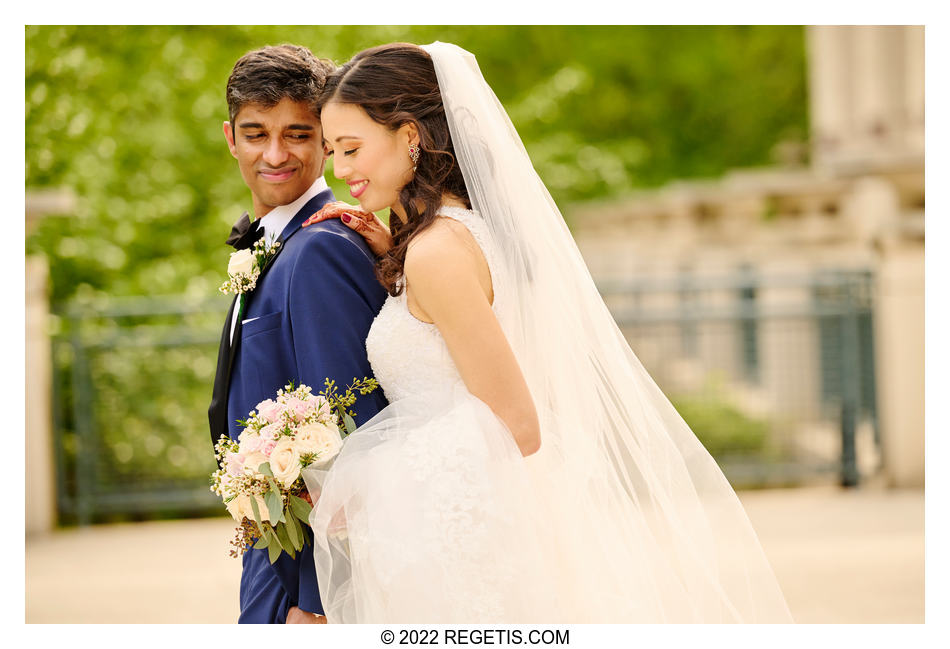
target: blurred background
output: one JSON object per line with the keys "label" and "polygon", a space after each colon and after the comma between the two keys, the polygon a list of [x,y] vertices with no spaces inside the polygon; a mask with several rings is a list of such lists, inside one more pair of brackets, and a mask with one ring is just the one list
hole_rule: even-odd
{"label": "blurred background", "polygon": [[[240,563],[226,556],[232,525],[207,484],[215,464],[206,426],[217,348],[228,299],[218,293],[229,253],[223,241],[250,198],[222,137],[227,76],[241,54],[267,44],[298,43],[340,64],[365,47],[392,41],[451,41],[471,51],[515,124],[538,171],[563,212],[609,307],[636,353],[739,491],[799,622],[923,622],[924,349],[924,28],[919,26],[511,27],[500,26],[334,27],[26,26],[26,622],[227,622],[236,619]],[[326,176],[339,197],[350,197],[329,164]],[[128,604],[131,591],[151,605]]]}

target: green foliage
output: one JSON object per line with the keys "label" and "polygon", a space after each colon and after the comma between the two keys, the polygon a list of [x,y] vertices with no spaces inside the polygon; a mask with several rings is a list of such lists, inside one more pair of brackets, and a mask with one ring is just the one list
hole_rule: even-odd
{"label": "green foliage", "polygon": [[769,427],[768,422],[750,417],[729,403],[717,398],[688,396],[670,399],[674,406],[710,454],[718,458],[737,455],[750,455],[759,453],[765,449]]}
{"label": "green foliage", "polygon": [[[292,557],[302,550],[307,541],[302,525],[309,525],[308,520],[311,507],[306,501],[289,493],[286,506],[281,504],[280,496],[270,491],[265,494],[271,520],[276,522],[261,522],[258,508],[253,497],[250,501],[260,535],[254,532],[255,537],[251,542],[254,549],[267,549],[270,562],[274,563],[282,550]],[[280,512],[279,520],[274,514],[275,510]]]}
{"label": "green foliage", "polygon": [[317,394],[327,399],[332,410],[336,411],[341,420],[341,433],[344,437],[357,429],[354,418],[356,414],[350,407],[358,400],[354,392],[358,392],[362,395],[367,395],[380,386],[375,378],[365,378],[361,380],[354,377],[352,381],[346,388],[342,395],[338,391],[335,380],[325,379],[325,388]]}
{"label": "green foliage", "polygon": [[[804,31],[800,27],[446,26],[193,26],[49,26],[25,27],[26,188],[70,188],[78,198],[75,213],[42,219],[27,241],[27,252],[48,258],[53,311],[61,313],[66,302],[91,304],[117,296],[166,296],[182,304],[215,297],[225,274],[229,251],[223,243],[231,225],[249,205],[249,193],[225,144],[221,125],[228,115],[223,90],[233,63],[246,52],[266,44],[297,42],[340,64],[365,47],[391,41],[454,42],[476,54],[483,73],[510,114],[541,177],[559,204],[613,196],[683,177],[715,176],[732,167],[766,164],[775,143],[806,138]],[[94,324],[94,338],[134,337],[135,345],[99,347],[89,358],[90,403],[75,404],[72,348],[56,345],[59,427],[63,432],[65,491],[72,494],[81,446],[74,418],[93,413],[101,488],[113,491],[172,481],[202,483],[215,465],[206,434],[206,410],[214,374],[216,342],[226,308],[223,298],[220,313],[156,316],[137,321],[102,318]],[[687,405],[686,412],[709,439],[728,434],[708,411]],[[168,345],[148,337],[165,326],[174,328],[178,342]],[[344,185],[333,178],[331,162],[326,176],[339,197],[350,198]],[[68,321],[54,319],[65,336],[70,334]]]}
{"label": "green foliage", "polygon": [[308,502],[301,498],[292,494],[289,497],[289,505],[295,517],[305,522],[308,521],[312,508]]}
{"label": "green foliage", "polygon": [[[266,44],[295,41],[340,64],[366,46],[397,40],[425,43],[437,40],[454,42],[476,54],[483,72],[514,121],[538,171],[559,203],[612,196],[679,177],[713,176],[731,167],[767,163],[771,147],[782,138],[804,139],[806,129],[804,39],[800,27],[448,26],[332,26],[310,27],[270,26],[27,26],[26,31],[26,175],[28,188],[70,187],[79,198],[76,213],[42,221],[28,248],[50,258],[53,303],[76,296],[161,294],[210,295],[223,280],[228,253],[222,244],[230,226],[249,202],[248,192],[225,145],[221,126],[227,115],[223,90],[233,62],[247,51]],[[331,181],[339,196],[349,197],[341,182]]]}

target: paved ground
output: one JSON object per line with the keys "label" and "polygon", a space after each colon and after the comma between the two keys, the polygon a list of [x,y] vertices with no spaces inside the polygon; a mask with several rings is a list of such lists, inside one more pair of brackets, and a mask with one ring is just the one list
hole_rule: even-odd
{"label": "paved ground", "polygon": [[[781,583],[795,619],[801,623],[922,623],[924,619],[924,492],[865,488],[850,492],[828,486],[797,489],[744,492],[739,494]],[[26,623],[198,623],[227,623],[236,620],[240,561],[226,556],[234,524],[227,518],[98,526],[26,538]]]}
{"label": "paved ground", "polygon": [[795,620],[801,623],[924,623],[924,493],[919,490],[844,490],[837,488],[810,488],[797,490],[775,490],[739,493],[775,571]]}

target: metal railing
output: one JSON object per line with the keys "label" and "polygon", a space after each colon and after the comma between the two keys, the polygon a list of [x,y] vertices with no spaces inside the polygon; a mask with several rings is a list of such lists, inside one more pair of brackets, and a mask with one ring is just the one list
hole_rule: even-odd
{"label": "metal railing", "polygon": [[[793,484],[833,475],[844,486],[857,486],[862,474],[872,474],[880,468],[881,450],[875,391],[871,272],[864,270],[829,270],[808,274],[761,274],[749,270],[717,276],[695,276],[685,272],[672,277],[602,281],[597,286],[635,352],[735,485]],[[729,443],[727,427],[730,421],[738,428],[758,427],[761,434]],[[707,420],[718,411],[722,424]],[[710,417],[703,417],[704,403]]]}
{"label": "metal railing", "polygon": [[[862,474],[874,471],[880,449],[874,392],[870,273],[841,271],[805,276],[761,276],[749,272],[717,277],[678,276],[674,278],[604,282],[598,286],[635,352],[736,486],[795,484],[816,477],[836,476],[843,485],[855,485]],[[145,517],[215,513],[223,511],[209,488],[208,476],[215,466],[207,431],[207,407],[211,394],[218,342],[227,304],[226,298],[191,302],[179,297],[149,297],[70,305],[58,311],[61,332],[54,337],[54,419],[58,505],[61,521],[84,524],[113,517]]]}
{"label": "metal railing", "polygon": [[226,298],[190,302],[180,297],[114,298],[104,302],[73,304],[60,311],[61,333],[53,339],[54,377],[54,419],[58,505],[61,521],[83,524],[116,516],[154,516],[204,513],[220,510],[220,504],[209,488],[208,476],[215,466],[207,431],[207,407],[210,400],[218,342],[228,303]]}

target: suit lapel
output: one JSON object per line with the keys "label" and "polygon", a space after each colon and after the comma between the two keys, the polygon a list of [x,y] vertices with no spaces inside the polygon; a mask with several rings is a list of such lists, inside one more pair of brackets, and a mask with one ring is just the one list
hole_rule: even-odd
{"label": "suit lapel", "polygon": [[227,413],[227,400],[234,346],[231,342],[231,326],[234,310],[237,306],[238,300],[236,295],[228,311],[219,346],[218,356],[211,403],[209,409],[209,422],[211,430],[212,445],[216,444],[221,434],[228,434]]}
{"label": "suit lapel", "polygon": [[326,189],[316,195],[305,204],[284,228],[280,236],[280,240],[284,241],[288,239],[301,228],[303,222],[313,215],[328,203],[333,201],[335,197],[330,189]]}
{"label": "suit lapel", "polygon": [[[326,204],[334,199],[332,191],[328,189],[321,192],[308,201],[298,212],[285,227],[278,238],[280,244],[275,253],[265,264],[257,281],[258,286],[262,282],[265,275],[286,247],[286,243],[301,227],[304,221],[315,213]],[[246,313],[250,303],[255,293],[253,292],[246,296],[246,303],[244,312]]]}
{"label": "suit lapel", "polygon": [[[231,334],[231,325],[234,309],[238,308],[239,296],[236,296],[229,309],[219,349],[218,360],[211,405],[209,411],[212,443],[215,443],[221,434],[228,434],[229,424],[227,420],[228,402],[233,367],[237,352],[240,345],[242,324],[240,317],[235,324],[233,336]],[[328,189],[319,193],[304,205],[285,227],[278,239],[281,244],[277,249],[275,255],[269,259],[262,270],[257,282],[259,286],[264,276],[284,249],[288,240],[301,228],[303,222],[326,204],[334,200],[333,192]],[[245,314],[255,293],[246,294]]]}

